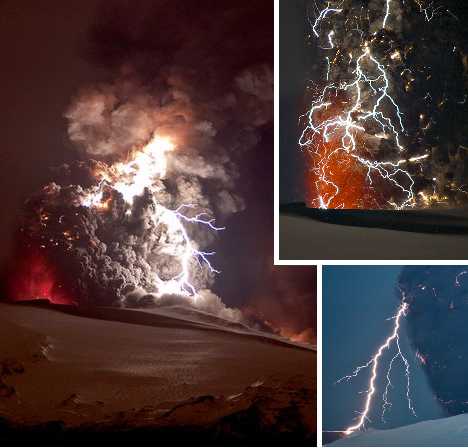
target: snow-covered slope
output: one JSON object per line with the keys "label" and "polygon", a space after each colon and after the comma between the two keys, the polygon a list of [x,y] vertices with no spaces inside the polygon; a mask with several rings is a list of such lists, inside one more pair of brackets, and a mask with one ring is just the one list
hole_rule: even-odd
{"label": "snow-covered slope", "polygon": [[279,256],[281,260],[299,259],[346,260],[360,259],[364,260],[377,259],[400,260],[463,259],[468,250],[468,233],[462,234],[438,233],[422,233],[388,229],[335,224],[305,217],[280,214],[279,223]]}
{"label": "snow-covered slope", "polygon": [[468,413],[456,416],[440,419],[426,421],[415,424],[388,430],[369,430],[365,432],[357,433],[349,437],[341,439],[327,446],[392,447],[468,447]]}

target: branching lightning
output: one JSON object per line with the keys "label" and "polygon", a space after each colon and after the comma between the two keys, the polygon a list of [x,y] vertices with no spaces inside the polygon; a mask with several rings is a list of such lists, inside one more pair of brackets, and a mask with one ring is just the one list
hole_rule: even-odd
{"label": "branching lightning", "polygon": [[343,9],[334,9],[329,7],[329,4],[327,7],[322,10],[316,20],[312,27],[312,30],[316,37],[319,37],[319,32],[317,28],[319,27],[321,21],[327,17],[330,13],[341,13]]}
{"label": "branching lightning", "polygon": [[[385,201],[387,205],[397,209],[412,207],[429,200],[428,196],[415,191],[415,181],[408,164],[423,164],[430,155],[426,151],[417,156],[402,158],[407,151],[404,144],[405,135],[404,115],[396,99],[396,89],[393,85],[392,64],[398,64],[402,57],[398,49],[387,55],[379,57],[374,49],[381,40],[380,32],[392,29],[393,6],[400,2],[393,0],[382,0],[382,11],[379,28],[366,35],[357,25],[363,17],[345,18],[345,22],[352,20],[361,37],[361,44],[348,53],[348,74],[338,64],[344,60],[344,47],[335,28],[340,25],[334,23],[344,11],[344,0],[329,1],[322,10],[318,10],[315,21],[310,20],[313,36],[326,41],[328,46],[319,47],[329,53],[325,56],[326,66],[326,84],[311,103],[309,110],[300,117],[302,123],[305,118],[305,125],[299,139],[300,148],[309,152],[312,156],[315,190],[310,201],[312,206],[323,208],[353,208],[357,205],[343,199],[345,191],[342,185],[334,179],[339,171],[352,166],[360,167],[364,175],[363,180],[369,191],[375,190],[375,179],[391,192],[392,198]],[[414,0],[429,22],[440,9],[424,5],[420,0]],[[389,146],[393,146],[394,155],[389,158]],[[381,149],[381,140],[386,140],[386,150]],[[353,182],[352,173],[346,181]]]}
{"label": "branching lightning", "polygon": [[[156,203],[151,217],[154,222],[166,226],[167,237],[163,244],[162,254],[177,258],[181,271],[168,280],[163,280],[154,273],[154,285],[157,289],[159,295],[168,294],[178,294],[188,296],[197,301],[197,289],[191,280],[194,261],[201,268],[206,267],[211,274],[217,274],[221,272],[214,268],[209,259],[216,252],[208,251],[201,251],[196,243],[189,235],[187,225],[195,225],[202,226],[213,232],[224,231],[224,227],[217,226],[214,219],[204,212],[189,216],[188,212],[197,208],[194,204],[183,204],[174,210],[166,207],[160,203]],[[105,211],[108,203],[103,200],[104,194],[104,189],[108,186],[120,192],[128,205],[131,206],[136,195],[141,195],[146,188],[153,192],[157,185],[154,180],[165,178],[167,162],[166,154],[174,149],[174,145],[167,139],[156,136],[144,147],[134,153],[132,159],[125,163],[121,162],[112,167],[111,173],[98,173],[103,179],[98,186],[85,194],[82,204],[88,207],[93,207]]]}
{"label": "branching lightning", "polygon": [[386,385],[382,397],[382,411],[381,418],[385,422],[385,414],[391,407],[391,403],[389,400],[389,391],[392,386],[391,379],[391,375],[394,364],[399,358],[405,366],[406,386],[406,397],[409,411],[416,416],[410,392],[410,365],[407,359],[403,353],[400,344],[400,338],[399,334],[402,318],[407,315],[408,307],[408,303],[402,302],[398,309],[396,315],[391,318],[394,322],[392,333],[386,339],[382,345],[377,350],[371,359],[364,364],[359,366],[349,375],[340,378],[337,382],[349,381],[356,377],[365,369],[371,368],[371,373],[366,392],[366,397],[363,408],[356,423],[348,427],[344,432],[347,435],[364,428],[366,421],[369,420],[369,416],[371,409],[377,390],[376,382],[379,374],[379,369],[382,362],[382,357],[385,352],[393,347],[395,348],[395,353],[388,365],[385,376],[386,378]]}

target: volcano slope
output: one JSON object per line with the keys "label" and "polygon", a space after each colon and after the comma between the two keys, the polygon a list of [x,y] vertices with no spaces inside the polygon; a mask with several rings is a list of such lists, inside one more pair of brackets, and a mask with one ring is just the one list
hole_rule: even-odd
{"label": "volcano slope", "polygon": [[177,307],[147,310],[134,310],[102,308],[91,311],[91,317],[43,306],[7,304],[0,306],[0,441],[3,446],[29,443],[36,445],[76,445],[90,443],[108,445],[198,445],[231,444],[278,445],[282,444],[313,445],[316,439],[316,352],[313,346],[293,344],[277,337],[226,322],[212,316]]}

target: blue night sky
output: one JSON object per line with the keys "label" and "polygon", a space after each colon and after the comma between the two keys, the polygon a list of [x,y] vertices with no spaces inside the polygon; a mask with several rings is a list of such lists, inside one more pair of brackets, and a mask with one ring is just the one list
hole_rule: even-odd
{"label": "blue night sky", "polygon": [[[391,332],[394,321],[386,319],[394,316],[399,305],[399,300],[396,285],[402,266],[328,266],[323,268],[323,425],[323,431],[342,430],[349,426],[362,408],[364,400],[364,394],[370,374],[370,369],[363,370],[359,377],[348,383],[334,384],[336,380],[352,372],[356,366],[366,363]],[[381,421],[382,394],[386,381],[379,381],[374,399],[373,411],[370,415],[371,420],[367,426],[382,429],[411,424],[421,420],[437,418],[445,415],[434,398],[424,374],[407,339],[404,319],[400,335],[400,345],[411,366],[411,392],[417,417],[410,413],[405,396],[406,381],[403,363],[395,361],[391,378],[394,387],[390,392],[392,407],[386,414],[386,424]],[[394,353],[393,350],[382,359],[381,367],[389,362]],[[380,369],[379,378],[385,377],[385,369]]]}

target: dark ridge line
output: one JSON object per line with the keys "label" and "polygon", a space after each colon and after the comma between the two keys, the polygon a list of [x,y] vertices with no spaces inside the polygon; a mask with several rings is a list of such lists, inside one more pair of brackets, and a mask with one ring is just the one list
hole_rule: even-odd
{"label": "dark ridge line", "polygon": [[308,447],[316,445],[316,433],[310,434],[306,436],[302,434],[283,434],[279,432],[254,434],[249,426],[244,434],[232,433],[232,434],[216,431],[216,427],[211,428],[184,426],[161,428],[148,426],[144,427],[113,429],[101,429],[98,424],[87,428],[67,428],[62,421],[56,420],[28,426],[18,426],[9,422],[6,418],[0,416],[0,443],[4,446],[15,446],[19,447],[32,446],[55,446],[59,447],[66,446],[120,446],[124,447],[137,446],[169,446],[173,447],[192,446],[197,447],[210,446],[230,446],[234,447],[245,446],[289,446]]}
{"label": "dark ridge line", "polygon": [[457,234],[461,235],[468,234],[468,216],[465,217],[427,211],[413,210],[375,210],[341,209],[324,209],[310,208],[300,201],[295,203],[281,204],[279,208],[281,214],[284,215],[305,217],[330,224],[360,227],[377,228],[419,233],[440,234]]}

